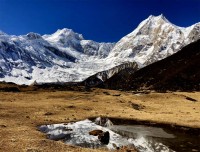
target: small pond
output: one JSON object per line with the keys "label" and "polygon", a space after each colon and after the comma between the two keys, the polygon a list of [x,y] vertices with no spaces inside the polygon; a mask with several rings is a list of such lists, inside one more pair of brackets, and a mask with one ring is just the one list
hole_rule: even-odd
{"label": "small pond", "polygon": [[[64,124],[59,124],[43,125],[39,127],[39,130],[47,134],[47,138],[54,140],[61,140],[67,144],[90,148],[106,148],[112,150],[118,149],[125,146],[131,149],[134,148],[141,152],[171,152],[175,151],[180,152],[196,152],[200,151],[200,136],[198,135],[190,134],[180,131],[168,128],[154,127],[156,126],[141,125],[113,124],[109,119],[105,118],[99,118],[94,121],[90,120],[86,120]],[[108,143],[102,141],[102,133],[106,132],[110,133],[109,134],[108,139]],[[96,135],[92,132],[101,132],[100,135]]]}

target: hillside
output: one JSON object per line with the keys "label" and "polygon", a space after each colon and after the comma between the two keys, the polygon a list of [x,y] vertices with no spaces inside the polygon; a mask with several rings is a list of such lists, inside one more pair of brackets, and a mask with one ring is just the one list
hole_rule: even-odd
{"label": "hillside", "polygon": [[200,40],[197,41],[185,47],[180,51],[173,55],[160,61],[154,63],[137,71],[133,73],[126,69],[115,75],[109,79],[104,82],[104,87],[112,89],[137,90],[135,89],[153,89],[162,91],[167,90],[183,90],[187,91],[196,90],[200,90],[200,59],[199,61],[200,55]]}

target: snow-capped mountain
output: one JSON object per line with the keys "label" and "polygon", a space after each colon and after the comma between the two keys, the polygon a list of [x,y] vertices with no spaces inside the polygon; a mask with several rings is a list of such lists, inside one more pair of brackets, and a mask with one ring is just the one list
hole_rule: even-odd
{"label": "snow-capped mountain", "polygon": [[[4,32],[0,32],[0,81],[13,82],[19,84],[30,84],[34,82],[40,83],[51,82],[62,82],[81,81],[98,72],[107,70],[124,63],[131,62],[136,62],[140,68],[164,58],[176,52],[186,45],[200,38],[200,23],[191,26],[186,28],[176,26],[171,23],[162,15],[158,16],[150,16],[142,22],[139,25],[133,32],[124,37],[118,42],[116,44],[112,43],[100,43],[90,40],[85,40],[82,35],[75,32],[69,29],[64,29],[56,31],[54,34],[41,36],[40,34],[34,33],[29,33],[26,35],[17,36],[4,34]],[[109,77],[113,75],[108,73]]]}
{"label": "snow-capped mountain", "polygon": [[[138,66],[129,66],[127,71],[122,74],[126,74],[128,70],[130,75],[133,72],[150,64],[163,59],[175,53],[185,46],[189,44],[194,41],[198,40],[200,37],[200,22],[187,28],[179,27],[169,22],[163,15],[158,16],[154,16],[150,15],[147,19],[140,23],[138,27],[131,33],[124,37],[118,42],[116,44],[106,59],[106,63],[113,65],[114,64],[116,65],[115,68],[108,70],[100,72],[88,78],[84,81],[87,85],[94,86],[100,84],[119,72],[124,69],[120,68],[119,64],[123,66],[130,62],[136,62]],[[121,75],[121,80],[125,81]],[[105,79],[100,78],[103,76]]]}
{"label": "snow-capped mountain", "polygon": [[81,34],[76,33],[69,29],[63,29],[58,31],[51,35],[46,35],[42,36],[36,33],[28,33],[27,35],[19,36],[8,35],[2,32],[0,34],[0,81],[13,82],[19,84],[30,84],[36,81],[36,82],[40,83],[47,82],[61,82],[76,81],[80,81],[85,78],[99,71],[94,69],[101,69],[93,62],[96,60],[100,60],[106,57],[115,44],[111,43],[99,43],[89,40],[85,40]]}
{"label": "snow-capped mountain", "polygon": [[146,20],[142,21],[136,29],[132,32],[124,37],[118,42],[117,42],[115,46],[110,53],[108,57],[112,59],[116,62],[124,62],[124,60],[133,62],[137,62],[140,67],[143,67],[150,64],[154,62],[165,58],[168,56],[173,54],[179,50],[184,46],[190,43],[199,39],[200,37],[200,23],[195,24],[187,28],[179,27],[171,23],[162,15],[156,16],[149,16]]}

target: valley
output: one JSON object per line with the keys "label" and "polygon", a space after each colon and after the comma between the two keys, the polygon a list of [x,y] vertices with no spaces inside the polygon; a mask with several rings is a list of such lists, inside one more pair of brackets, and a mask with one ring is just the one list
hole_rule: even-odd
{"label": "valley", "polygon": [[[0,151],[24,151],[28,152],[32,151],[37,152],[48,151],[84,151],[82,152],[91,151],[106,151],[106,149],[90,149],[67,145],[60,141],[55,141],[46,139],[46,135],[38,131],[37,127],[41,125],[47,124],[64,123],[73,122],[89,118],[102,117],[112,118],[114,123],[121,119],[132,122],[132,124],[157,124],[158,126],[162,126],[176,128],[176,127],[184,132],[195,133],[199,133],[200,125],[200,92],[172,92],[160,93],[152,91],[146,92],[121,91],[93,88],[89,91],[85,91],[83,87],[73,87],[66,89],[44,89],[31,86],[26,88],[18,86],[19,91],[13,91],[8,89],[0,92],[1,99],[0,100]],[[7,84],[1,84],[1,88],[8,88],[11,86]],[[189,127],[185,129],[180,126]],[[15,84],[12,88],[16,87]]]}

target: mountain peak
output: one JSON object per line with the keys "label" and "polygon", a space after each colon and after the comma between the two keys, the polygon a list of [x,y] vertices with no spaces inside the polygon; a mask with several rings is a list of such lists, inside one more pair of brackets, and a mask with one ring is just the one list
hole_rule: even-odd
{"label": "mountain peak", "polygon": [[66,34],[73,33],[75,32],[71,29],[65,28],[61,29],[59,29],[53,34],[57,33],[58,34]]}
{"label": "mountain peak", "polygon": [[148,65],[154,62],[155,61],[162,59],[176,52],[183,46],[198,39],[199,39],[199,35],[200,31],[198,26],[191,26],[191,28],[182,28],[175,25],[168,21],[162,13],[161,15],[157,16],[150,15],[148,18],[141,22],[137,28],[132,32],[124,37],[119,41],[118,41],[114,47],[111,51],[109,55],[110,58],[114,57],[118,61],[122,58],[130,58],[130,61],[136,61],[139,65],[143,65],[141,67]]}
{"label": "mountain peak", "polygon": [[149,20],[152,21],[161,21],[161,20],[165,22],[170,23],[168,19],[167,21],[167,18],[162,14],[161,14],[157,16],[151,15],[147,18],[148,22]]}
{"label": "mountain peak", "polygon": [[31,32],[26,35],[29,39],[33,40],[34,39],[38,39],[42,38],[40,34],[32,32]]}
{"label": "mountain peak", "polygon": [[79,41],[84,39],[82,35],[83,34],[75,33],[72,29],[64,28],[63,29],[59,29],[54,33],[50,35],[43,35],[43,38],[49,41],[54,42],[62,42],[63,44],[69,42],[67,41],[76,40],[74,41],[78,40]]}
{"label": "mountain peak", "polygon": [[74,38],[79,40],[83,40],[84,39],[82,35],[83,34],[75,33],[72,29],[64,28],[63,29],[59,29],[53,34],[52,35],[52,36],[62,38],[60,39],[66,38],[70,38],[68,37]]}

